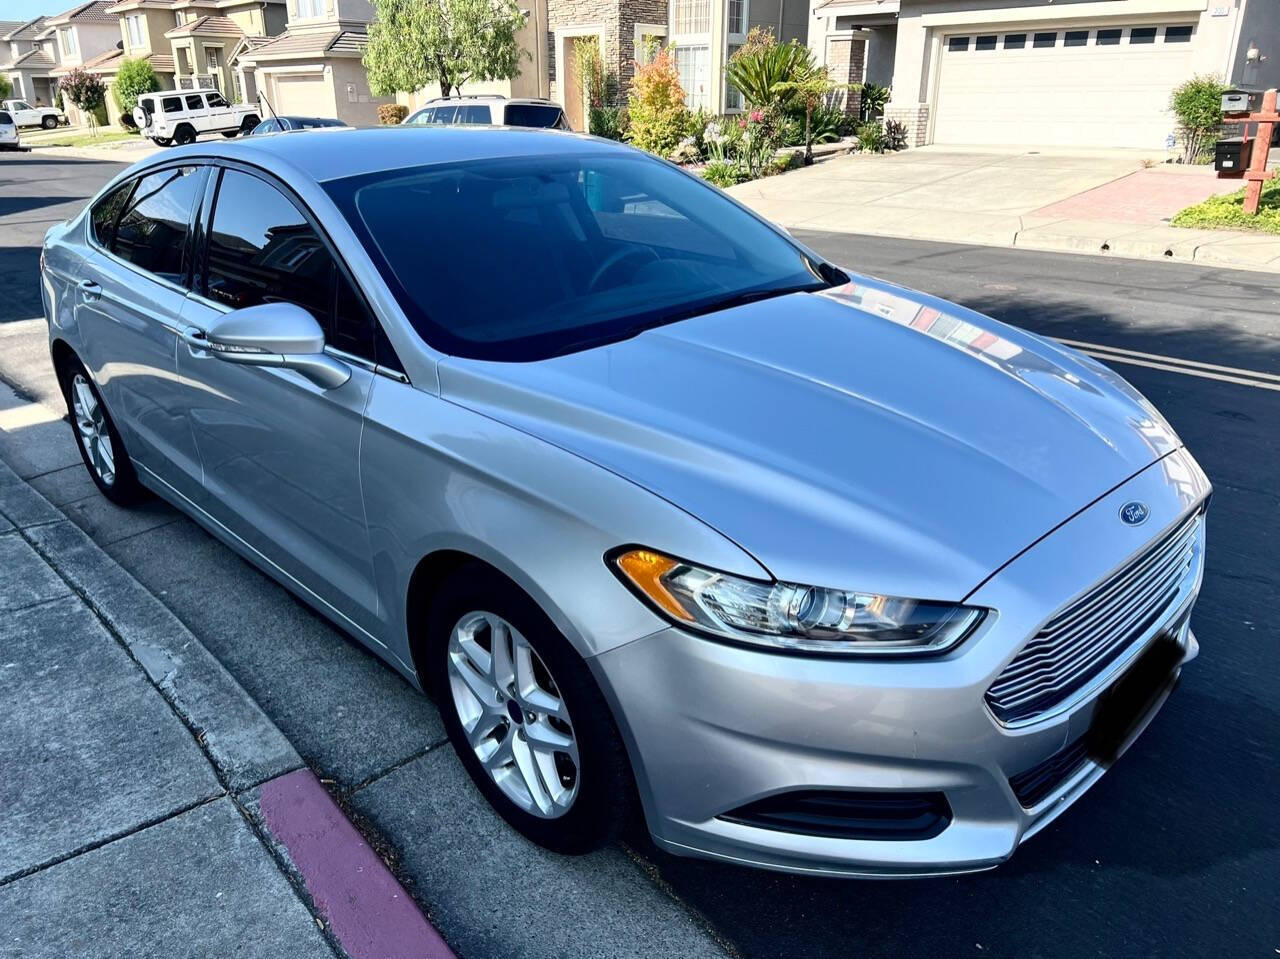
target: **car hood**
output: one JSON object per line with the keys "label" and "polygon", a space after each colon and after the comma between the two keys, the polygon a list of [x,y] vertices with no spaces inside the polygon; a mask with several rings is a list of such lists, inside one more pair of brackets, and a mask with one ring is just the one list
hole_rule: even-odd
{"label": "car hood", "polygon": [[1148,402],[1114,373],[1078,353],[950,303],[859,277],[830,291],[781,296],[660,327],[616,343],[544,361],[505,364],[452,358],[439,367],[442,396],[564,448],[657,494],[718,530],[755,557],[777,578],[801,583],[952,601],[960,600],[1011,558],[1083,508],[1179,445],[1176,435]]}

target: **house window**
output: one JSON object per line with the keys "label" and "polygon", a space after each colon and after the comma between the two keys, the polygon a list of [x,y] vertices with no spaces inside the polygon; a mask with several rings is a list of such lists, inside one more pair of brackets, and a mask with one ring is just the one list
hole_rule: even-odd
{"label": "house window", "polygon": [[1056,44],[1057,32],[1042,32],[1034,34],[1033,47],[1038,48],[1053,48]]}
{"label": "house window", "polygon": [[710,29],[710,0],[674,0],[673,32],[677,34],[695,34],[708,33]]}
{"label": "house window", "polygon": [[746,0],[728,0],[728,33],[732,35],[745,35],[746,13]]}
{"label": "house window", "polygon": [[297,0],[297,4],[298,18],[303,19],[318,18],[323,15],[323,6],[324,0]]}
{"label": "house window", "polygon": [[1089,34],[1087,30],[1081,30],[1079,31],[1067,31],[1064,36],[1064,46],[1069,47],[1073,47],[1086,46]]}
{"label": "house window", "polygon": [[705,45],[676,45],[675,50],[675,62],[687,104],[691,109],[710,108],[710,100],[708,87],[710,62],[709,47]]}
{"label": "house window", "polygon": [[978,36],[975,41],[975,50],[982,51],[986,51],[995,50],[997,38],[995,35],[986,35],[984,36]]}
{"label": "house window", "polygon": [[[741,111],[744,107],[744,100],[741,92],[726,80],[725,99],[725,111]],[[741,44],[730,44],[727,49],[726,63],[741,49]]]}
{"label": "house window", "polygon": [[1101,29],[1097,31],[1096,41],[1096,45],[1100,46],[1107,45],[1116,45],[1120,44],[1123,31],[1118,28],[1114,29]]}
{"label": "house window", "polygon": [[1004,41],[1003,43],[1004,49],[1024,49],[1026,42],[1026,34],[1010,34],[1004,36]]}
{"label": "house window", "polygon": [[1155,27],[1145,27],[1139,28],[1135,27],[1130,30],[1130,44],[1149,44],[1154,43],[1157,30]]}
{"label": "house window", "polygon": [[948,50],[952,52],[962,52],[968,50],[969,44],[969,39],[966,35],[962,37],[952,37],[948,38]]}
{"label": "house window", "polygon": [[207,63],[207,68],[211,73],[219,70],[219,60],[217,48],[205,48],[206,59]]}
{"label": "house window", "polygon": [[62,54],[66,55],[74,55],[76,52],[76,37],[74,29],[58,31]]}
{"label": "house window", "polygon": [[1192,26],[1171,26],[1166,28],[1164,38],[1166,43],[1176,43],[1189,42],[1192,34]]}
{"label": "house window", "polygon": [[143,35],[143,17],[139,14],[134,14],[126,17],[126,25],[128,33],[129,44],[131,48],[143,46],[144,42]]}

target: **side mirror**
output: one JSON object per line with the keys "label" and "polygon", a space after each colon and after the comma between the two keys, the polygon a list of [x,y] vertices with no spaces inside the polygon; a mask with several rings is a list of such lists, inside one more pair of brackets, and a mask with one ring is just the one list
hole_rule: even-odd
{"label": "side mirror", "polygon": [[231,311],[220,316],[203,331],[191,327],[183,332],[183,339],[194,350],[203,351],[221,361],[243,365],[264,366],[292,369],[325,390],[342,386],[351,376],[350,368],[340,361],[324,353],[324,335],[317,321],[308,311],[292,303],[276,302]]}

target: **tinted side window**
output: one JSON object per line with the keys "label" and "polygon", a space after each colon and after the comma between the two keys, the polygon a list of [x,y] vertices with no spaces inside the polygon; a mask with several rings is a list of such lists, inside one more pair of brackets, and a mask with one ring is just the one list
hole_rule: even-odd
{"label": "tinted side window", "polygon": [[454,122],[458,124],[490,124],[490,108],[485,105],[467,105],[458,107]]}
{"label": "tinted side window", "polygon": [[118,223],[111,247],[116,255],[151,273],[177,284],[185,284],[189,227],[193,211],[202,197],[205,169],[193,166],[167,169],[140,178]]}
{"label": "tinted side window", "polygon": [[457,106],[448,106],[444,107],[439,107],[435,108],[434,119],[427,122],[432,122],[438,124],[450,124],[454,121],[454,117],[457,110]]}
{"label": "tinted side window", "polygon": [[207,100],[210,107],[215,108],[224,108],[229,106],[229,104],[221,94],[217,93],[207,94]]}
{"label": "tinted side window", "polygon": [[166,113],[178,113],[182,112],[182,102],[180,97],[165,97],[162,101],[163,111]]}
{"label": "tinted side window", "polygon": [[555,128],[563,115],[560,108],[552,105],[518,104],[509,104],[506,108],[504,124],[510,126],[545,128]]}
{"label": "tinted side window", "polygon": [[8,125],[13,123],[13,120],[10,114],[6,111],[0,110],[0,124],[4,124]]}
{"label": "tinted side window", "polygon": [[200,95],[187,95],[185,99],[187,110],[200,110],[205,108],[204,101]]}
{"label": "tinted side window", "polygon": [[208,243],[207,297],[236,309],[271,302],[292,302],[308,310],[325,331],[327,343],[355,355],[374,360],[374,319],[337,266],[326,245],[295,205],[274,186],[256,177],[233,170],[225,171],[215,202]]}
{"label": "tinted side window", "polygon": [[96,203],[91,210],[91,226],[94,239],[100,244],[106,247],[110,246],[114,233],[116,224],[132,189],[134,181],[130,180],[117,187]]}

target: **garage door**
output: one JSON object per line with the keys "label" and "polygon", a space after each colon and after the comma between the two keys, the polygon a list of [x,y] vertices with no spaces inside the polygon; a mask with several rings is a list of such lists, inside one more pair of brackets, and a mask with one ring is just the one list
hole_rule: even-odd
{"label": "garage door", "polygon": [[1013,31],[957,33],[943,37],[933,138],[938,144],[1033,145],[1162,148],[1175,125],[1167,108],[1171,89],[1190,76],[1194,26],[1181,24],[1040,27]]}
{"label": "garage door", "polygon": [[333,117],[335,109],[332,92],[322,73],[312,74],[280,75],[276,77],[277,102],[271,104],[279,115],[296,115],[318,117]]}

